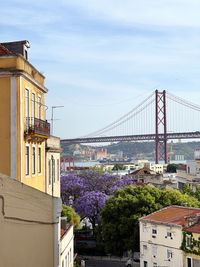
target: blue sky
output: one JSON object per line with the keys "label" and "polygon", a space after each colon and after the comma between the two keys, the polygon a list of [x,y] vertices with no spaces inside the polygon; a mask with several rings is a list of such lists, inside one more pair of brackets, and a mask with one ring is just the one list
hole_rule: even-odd
{"label": "blue sky", "polygon": [[[199,84],[200,77],[199,73],[200,67],[200,0],[142,0],[138,1],[130,0],[63,0],[51,1],[44,0],[38,1],[8,0],[1,3],[0,28],[0,42],[20,40],[26,39],[30,42],[29,59],[34,66],[46,76],[46,85],[49,91],[46,97],[46,103],[51,111],[51,105],[64,105],[64,108],[55,110],[54,134],[64,138],[86,135],[105,126],[130,110],[141,101],[155,89],[166,90],[199,104],[200,95]],[[49,111],[47,118],[52,117]]]}

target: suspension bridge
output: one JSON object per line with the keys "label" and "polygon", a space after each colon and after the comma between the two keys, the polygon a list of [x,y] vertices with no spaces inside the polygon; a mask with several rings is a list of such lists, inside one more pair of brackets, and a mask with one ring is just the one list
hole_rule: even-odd
{"label": "suspension bridge", "polygon": [[106,142],[133,141],[155,141],[155,162],[158,163],[160,159],[168,163],[167,141],[170,139],[191,139],[200,138],[200,106],[197,105],[165,91],[159,91],[157,90],[130,111],[118,119],[101,129],[80,138],[66,139],[61,140],[61,144],[95,143]]}

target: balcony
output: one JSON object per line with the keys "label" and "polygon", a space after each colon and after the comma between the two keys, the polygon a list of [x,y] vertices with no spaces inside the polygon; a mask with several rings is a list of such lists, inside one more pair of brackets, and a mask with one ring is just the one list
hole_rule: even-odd
{"label": "balcony", "polygon": [[25,117],[25,133],[24,131],[25,139],[28,141],[32,141],[41,142],[50,137],[50,123],[49,123],[46,121],[36,118],[31,117],[27,117],[26,119]]}

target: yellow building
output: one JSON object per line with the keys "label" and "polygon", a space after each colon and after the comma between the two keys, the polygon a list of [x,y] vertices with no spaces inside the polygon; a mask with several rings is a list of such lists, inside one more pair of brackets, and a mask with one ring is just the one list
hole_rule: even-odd
{"label": "yellow building", "polygon": [[45,77],[33,66],[28,61],[28,49],[30,46],[28,41],[18,41],[20,42],[1,43],[0,46],[0,123],[0,172],[20,181],[41,191],[45,192],[45,141],[50,137],[50,124],[46,121],[45,114],[46,109],[44,96],[48,91],[44,84]]}
{"label": "yellow building", "polygon": [[[189,219],[189,224],[193,224],[192,225],[185,228],[184,227],[183,233],[182,250],[183,248],[184,254],[184,267],[199,267],[200,265],[200,224],[199,219],[200,217],[198,213],[198,216],[193,218],[194,217],[190,216],[186,219]],[[194,220],[195,218],[195,222]]]}

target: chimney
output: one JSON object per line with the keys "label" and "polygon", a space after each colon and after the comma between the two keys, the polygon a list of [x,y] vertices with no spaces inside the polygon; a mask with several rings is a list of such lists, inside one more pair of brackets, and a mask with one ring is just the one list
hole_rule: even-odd
{"label": "chimney", "polygon": [[193,216],[187,216],[185,219],[185,226],[188,227],[189,227],[199,222],[200,218],[200,213],[197,214]]}

